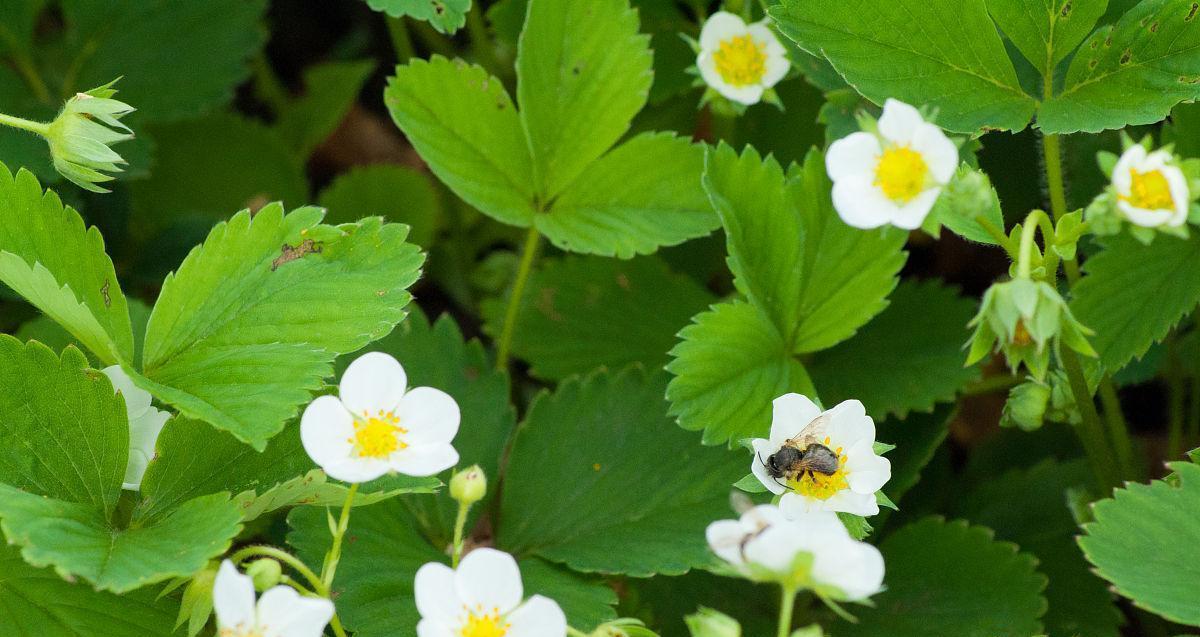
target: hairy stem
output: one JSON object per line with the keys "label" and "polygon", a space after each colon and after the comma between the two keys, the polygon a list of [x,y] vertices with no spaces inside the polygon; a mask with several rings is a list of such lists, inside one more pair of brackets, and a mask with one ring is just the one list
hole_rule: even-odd
{"label": "hairy stem", "polygon": [[45,123],[37,122],[18,117],[0,113],[0,124],[35,133],[44,137],[48,134],[49,124]]}
{"label": "hairy stem", "polygon": [[[1046,175],[1052,213],[1055,223],[1068,213],[1066,198],[1061,145],[1061,141],[1059,135],[1044,135],[1042,139]],[[1076,258],[1063,260],[1063,267],[1070,285],[1073,286],[1080,277],[1079,265]]]}
{"label": "hairy stem", "polygon": [[1081,416],[1081,423],[1075,426],[1103,495],[1120,482],[1116,472],[1115,460],[1081,366],[1075,352],[1065,347],[1061,347],[1059,356],[1067,375],[1070,387]]}
{"label": "hairy stem", "polygon": [[497,354],[496,367],[500,370],[507,370],[512,341],[514,336],[522,298],[526,284],[536,258],[540,243],[540,235],[536,227],[530,226],[525,240],[519,265],[513,284],[500,337],[497,343]]}
{"label": "hairy stem", "polygon": [[466,15],[466,26],[471,48],[477,62],[492,75],[499,75],[499,66],[497,62],[493,43],[489,35],[488,31],[479,2],[474,2]]}
{"label": "hairy stem", "polygon": [[458,509],[455,523],[454,534],[452,560],[452,567],[457,568],[461,560],[464,546],[464,531],[468,515],[471,505],[466,503],[460,502],[458,505]]}
{"label": "hairy stem", "polygon": [[789,637],[793,620],[793,614],[797,590],[792,585],[781,585],[781,601],[777,637]]}
{"label": "hairy stem", "polygon": [[288,566],[305,578],[318,594],[328,594],[320,577],[305,564],[296,557],[285,551],[271,546],[261,545],[253,545],[244,548],[231,555],[229,559],[235,564],[240,564],[248,558],[257,556],[272,558]]}
{"label": "hairy stem", "polygon": [[414,51],[412,41],[404,18],[386,17],[386,23],[390,39],[396,59],[397,64],[404,64],[414,56]]}
{"label": "hairy stem", "polygon": [[1035,220],[1035,216],[1039,211],[1035,210],[1029,214],[1022,227],[1018,257],[1018,278],[1029,279],[1032,267],[1032,254],[1034,247],[1034,238],[1038,229],[1038,225]]}
{"label": "hairy stem", "polygon": [[343,539],[348,527],[349,519],[353,501],[359,486],[356,482],[348,490],[334,534],[330,550],[326,557],[324,570],[321,580],[326,591],[331,590],[332,584],[340,559]]}

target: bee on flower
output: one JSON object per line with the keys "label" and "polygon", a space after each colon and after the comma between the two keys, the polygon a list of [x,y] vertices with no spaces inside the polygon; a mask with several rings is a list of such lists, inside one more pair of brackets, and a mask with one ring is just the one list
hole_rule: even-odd
{"label": "bee on flower", "polygon": [[927,121],[915,107],[894,99],[888,99],[877,122],[862,120],[870,130],[853,133],[832,143],[826,156],[827,173],[833,182],[832,197],[834,207],[843,221],[852,227],[870,229],[890,224],[908,230],[919,229],[944,188],[951,180],[959,163],[958,147],[937,126]]}
{"label": "bee on flower", "polygon": [[1200,217],[1200,210],[1192,202],[1200,190],[1195,182],[1200,181],[1200,162],[1182,160],[1173,154],[1169,146],[1152,150],[1149,138],[1137,144],[1125,136],[1125,149],[1119,157],[1106,152],[1099,155],[1101,165],[1110,178],[1110,187],[1087,208],[1086,218],[1095,234],[1110,235],[1121,231],[1121,221],[1129,221],[1131,235],[1145,243],[1149,243],[1159,231],[1186,238],[1188,217]]}
{"label": "bee on flower", "polygon": [[772,89],[789,71],[790,65],[785,48],[764,21],[747,25],[738,15],[720,10],[707,19],[701,31],[696,66],[702,79],[708,87],[734,103],[745,106],[756,104],[765,98],[770,102],[778,102]]}

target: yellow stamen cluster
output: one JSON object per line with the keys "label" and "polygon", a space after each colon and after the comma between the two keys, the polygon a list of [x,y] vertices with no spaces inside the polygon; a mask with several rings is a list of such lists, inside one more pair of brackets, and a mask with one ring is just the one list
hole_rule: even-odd
{"label": "yellow stamen cluster", "polygon": [[880,188],[887,197],[895,201],[903,203],[913,199],[925,189],[928,177],[928,166],[920,153],[906,146],[895,146],[885,149],[876,167],[874,185]]}
{"label": "yellow stamen cluster", "polygon": [[713,56],[717,72],[725,82],[735,87],[741,87],[760,83],[765,74],[767,58],[764,44],[760,44],[747,34],[721,41]]}
{"label": "yellow stamen cluster", "polygon": [[237,628],[222,628],[219,633],[219,637],[264,637],[265,633],[263,629],[256,627],[243,628],[240,624]]}
{"label": "yellow stamen cluster", "polygon": [[[827,500],[841,490],[849,488],[845,468],[847,460],[842,447],[838,447],[834,451],[839,461],[839,468],[831,475],[815,472],[805,472],[797,478],[788,480],[788,487],[803,496],[821,500]],[[827,447],[832,443],[827,436],[822,443]]]}
{"label": "yellow stamen cluster", "polygon": [[1131,180],[1130,195],[1120,197],[1135,207],[1148,210],[1169,210],[1174,208],[1174,201],[1170,189],[1169,182],[1161,170],[1153,170],[1143,173],[1131,168]]}
{"label": "yellow stamen cluster", "polygon": [[380,410],[375,414],[364,414],[362,418],[356,418],[354,424],[354,436],[350,441],[354,447],[354,452],[358,457],[380,459],[386,458],[396,451],[407,448],[407,444],[400,438],[409,431],[399,425],[399,417],[389,411]]}
{"label": "yellow stamen cluster", "polygon": [[511,626],[500,614],[498,608],[493,608],[490,613],[480,612],[470,612],[459,633],[459,637],[504,637],[508,632]]}

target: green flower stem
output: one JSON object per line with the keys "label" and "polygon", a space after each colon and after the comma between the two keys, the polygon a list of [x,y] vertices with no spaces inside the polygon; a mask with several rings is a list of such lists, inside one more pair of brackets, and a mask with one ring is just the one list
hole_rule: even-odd
{"label": "green flower stem", "polygon": [[49,133],[49,124],[45,123],[37,122],[1,113],[0,114],[0,124],[32,132],[44,137]]}
{"label": "green flower stem", "polygon": [[1103,494],[1119,484],[1120,479],[1117,473],[1117,465],[1094,402],[1086,382],[1080,362],[1075,352],[1066,347],[1060,347],[1059,356],[1067,375],[1072,392],[1081,415],[1081,421],[1075,428],[1080,438],[1102,493]]}
{"label": "green flower stem", "polygon": [[1004,233],[1002,229],[998,228],[983,216],[977,216],[975,220],[997,243],[1001,247],[1007,252],[1011,259],[1015,261],[1018,257],[1017,250],[1014,249],[1008,236]]}
{"label": "green flower stem", "polygon": [[494,45],[490,37],[479,2],[473,2],[466,16],[466,27],[472,50],[476,61],[493,76],[499,75],[499,65],[496,58]]}
{"label": "green flower stem", "polygon": [[455,524],[453,544],[452,563],[452,568],[457,568],[460,562],[462,556],[464,545],[464,532],[471,504],[459,502]]}
{"label": "green flower stem", "polygon": [[1109,428],[1109,434],[1114,444],[1121,472],[1122,478],[1138,480],[1145,477],[1142,465],[1137,461],[1133,447],[1132,440],[1112,376],[1106,372],[1099,383],[1098,392],[1104,411],[1104,415]]}
{"label": "green flower stem", "polygon": [[796,586],[786,584],[781,586],[781,601],[777,637],[789,637],[791,630],[793,619],[793,614],[797,592]]}
{"label": "green flower stem", "polygon": [[572,637],[588,637],[588,634],[578,629],[568,626],[567,629],[567,633]]}
{"label": "green flower stem", "polygon": [[1169,395],[1169,410],[1167,459],[1172,460],[1177,459],[1183,451],[1183,443],[1185,412],[1185,386],[1183,368],[1179,355],[1176,340],[1172,337],[1167,341],[1168,357],[1167,375]]}
{"label": "green flower stem", "polygon": [[404,64],[415,55],[412,42],[405,19],[402,17],[387,17],[385,21],[387,26],[390,39],[396,59],[397,64]]}
{"label": "green flower stem", "polygon": [[421,42],[430,52],[442,55],[449,58],[456,57],[454,48],[449,39],[439,32],[431,25],[427,21],[421,20],[417,20],[410,23],[414,33]]}
{"label": "green flower stem", "polygon": [[[1050,196],[1051,210],[1055,223],[1068,213],[1066,200],[1060,136],[1056,135],[1044,135],[1042,140],[1048,189]],[[1063,267],[1070,285],[1074,286],[1080,277],[1079,265],[1076,258],[1063,260]]]}
{"label": "green flower stem", "polygon": [[513,284],[500,337],[497,343],[497,353],[496,368],[503,371],[507,369],[513,337],[515,333],[517,320],[525,287],[538,253],[540,244],[540,234],[535,226],[531,225],[526,236],[518,269]]}
{"label": "green flower stem", "polygon": [[1034,247],[1034,238],[1039,225],[1035,222],[1035,216],[1039,211],[1035,210],[1029,214],[1022,227],[1018,256],[1018,278],[1029,279],[1032,267],[1032,254]]}
{"label": "green flower stem", "polygon": [[321,597],[321,595],[305,586],[303,583],[296,580],[286,574],[280,575],[280,583],[287,585],[303,595],[311,597]]}
{"label": "green flower stem", "polygon": [[358,483],[353,483],[348,491],[333,536],[331,547],[326,557],[321,580],[325,591],[331,590],[334,578],[340,558],[343,539],[348,527],[351,507],[359,486]]}
{"label": "green flower stem", "polygon": [[299,559],[287,552],[271,546],[261,545],[254,545],[243,548],[231,555],[229,559],[235,564],[240,564],[249,558],[257,556],[271,558],[287,565],[305,578],[317,593],[327,595],[328,592],[320,577]]}
{"label": "green flower stem", "polygon": [[981,379],[965,387],[961,393],[965,396],[976,396],[985,395],[1008,390],[1024,382],[1024,378],[1017,375],[1005,374],[988,377]]}

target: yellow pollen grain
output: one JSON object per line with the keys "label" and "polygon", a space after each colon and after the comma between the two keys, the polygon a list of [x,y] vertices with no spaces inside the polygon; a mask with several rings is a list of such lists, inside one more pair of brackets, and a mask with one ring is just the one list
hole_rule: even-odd
{"label": "yellow pollen grain", "polygon": [[385,459],[398,450],[406,449],[408,445],[400,437],[409,432],[399,425],[399,418],[393,412],[381,410],[375,414],[364,414],[363,418],[356,418],[354,424],[354,436],[350,439],[355,455],[361,458]]}
{"label": "yellow pollen grain", "polygon": [[459,632],[459,637],[504,637],[512,626],[501,617],[498,609],[494,608],[490,613],[480,613],[476,612],[470,613]]}
{"label": "yellow pollen grain", "polygon": [[929,171],[926,163],[921,154],[906,146],[892,146],[883,152],[876,167],[874,185],[880,188],[887,197],[895,201],[904,203],[914,198],[925,189]]}
{"label": "yellow pollen grain", "polygon": [[1131,177],[1130,195],[1120,197],[1136,208],[1151,210],[1174,209],[1174,202],[1169,183],[1162,171],[1157,169],[1142,173],[1134,169],[1130,169]]}
{"label": "yellow pollen grain", "polygon": [[[838,455],[839,467],[833,474],[829,475],[817,472],[804,472],[798,478],[787,480],[787,486],[800,495],[819,500],[827,500],[840,491],[849,488],[845,466],[847,461],[842,448],[838,447],[835,453]],[[828,437],[825,443],[828,444]]]}
{"label": "yellow pollen grain", "polygon": [[764,44],[760,44],[747,34],[721,41],[713,55],[717,72],[725,82],[735,87],[742,87],[760,83],[765,74],[767,58]]}

